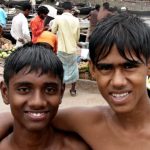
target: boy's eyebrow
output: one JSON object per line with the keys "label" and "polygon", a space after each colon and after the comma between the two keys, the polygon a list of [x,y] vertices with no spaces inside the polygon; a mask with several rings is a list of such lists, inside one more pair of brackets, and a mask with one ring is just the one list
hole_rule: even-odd
{"label": "boy's eyebrow", "polygon": [[29,82],[17,82],[13,85],[17,86],[22,85],[31,85],[31,83]]}
{"label": "boy's eyebrow", "polygon": [[[28,82],[24,81],[22,82],[18,82],[13,85],[17,86],[24,85],[25,86],[29,86],[33,84],[32,82]],[[49,85],[58,86],[58,83],[53,81],[51,82],[46,82],[43,84],[48,86]]]}
{"label": "boy's eyebrow", "polygon": [[[142,64],[142,62],[134,60],[129,61],[131,60],[127,61],[129,60],[126,61],[121,63],[118,65],[123,66],[129,64],[134,65],[138,65]],[[112,67],[115,65],[113,63],[101,62],[97,63],[96,66],[97,68],[106,67]]]}
{"label": "boy's eyebrow", "polygon": [[99,66],[112,66],[114,64],[108,63],[98,63],[97,62],[96,67]]}
{"label": "boy's eyebrow", "polygon": [[126,63],[137,64],[141,64],[143,62],[136,60],[130,60],[125,62]]}
{"label": "boy's eyebrow", "polygon": [[[142,64],[142,62],[137,60],[130,60],[128,61],[128,60],[119,64],[129,64],[127,63],[132,64]],[[98,66],[101,65],[113,65],[113,63],[101,62],[99,62],[95,65],[97,66],[98,64]]]}

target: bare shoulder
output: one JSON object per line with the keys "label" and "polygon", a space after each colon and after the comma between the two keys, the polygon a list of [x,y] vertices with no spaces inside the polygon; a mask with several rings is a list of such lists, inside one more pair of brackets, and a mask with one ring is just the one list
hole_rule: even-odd
{"label": "bare shoulder", "polygon": [[9,134],[8,136],[1,140],[0,143],[0,150],[10,150],[9,139]]}
{"label": "bare shoulder", "polygon": [[109,107],[107,106],[96,106],[94,107],[73,107],[65,109],[61,109],[63,110],[59,111],[59,114],[62,114],[64,120],[65,117],[70,123],[72,127],[73,126],[76,132],[81,133],[77,131],[80,131],[92,126],[93,125],[98,125],[98,124],[106,119],[109,111]]}
{"label": "bare shoulder", "polygon": [[102,121],[107,115],[109,111],[109,107],[107,106],[96,106],[92,107],[76,107],[62,110],[62,111],[66,111],[67,114],[70,114],[70,116],[73,116],[73,120],[75,118],[77,118],[82,122],[83,122],[87,121],[88,123],[98,121]]}
{"label": "bare shoulder", "polygon": [[64,149],[67,150],[90,150],[90,148],[83,140],[80,136],[74,133],[69,133],[65,135],[64,142]]}

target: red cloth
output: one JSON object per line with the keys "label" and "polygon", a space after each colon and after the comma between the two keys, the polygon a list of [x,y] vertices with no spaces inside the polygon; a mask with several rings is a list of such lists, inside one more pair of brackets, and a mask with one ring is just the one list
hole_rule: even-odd
{"label": "red cloth", "polygon": [[44,20],[43,20],[37,15],[36,17],[32,19],[30,23],[30,27],[32,34],[32,42],[35,43],[36,43],[37,39],[43,31],[44,29]]}

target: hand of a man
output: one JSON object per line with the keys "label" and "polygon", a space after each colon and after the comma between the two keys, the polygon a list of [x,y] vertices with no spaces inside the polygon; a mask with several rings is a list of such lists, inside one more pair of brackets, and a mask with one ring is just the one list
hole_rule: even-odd
{"label": "hand of a man", "polygon": [[45,26],[44,28],[44,32],[45,31],[49,29],[49,26]]}
{"label": "hand of a man", "polygon": [[25,44],[25,41],[21,38],[20,38],[17,40],[23,44]]}

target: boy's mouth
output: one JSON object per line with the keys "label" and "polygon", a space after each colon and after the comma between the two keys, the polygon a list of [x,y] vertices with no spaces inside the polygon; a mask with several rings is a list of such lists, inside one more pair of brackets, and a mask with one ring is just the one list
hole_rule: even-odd
{"label": "boy's mouth", "polygon": [[37,111],[38,112],[32,111],[34,112],[30,111],[26,111],[25,114],[30,120],[37,121],[41,121],[46,119],[49,113],[48,111],[39,112]]}
{"label": "boy's mouth", "polygon": [[116,104],[125,104],[123,103],[127,102],[127,101],[128,96],[129,98],[130,92],[124,92],[116,93],[118,92],[114,92],[110,94],[113,102]]}

